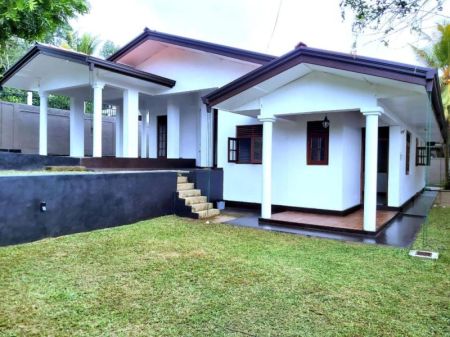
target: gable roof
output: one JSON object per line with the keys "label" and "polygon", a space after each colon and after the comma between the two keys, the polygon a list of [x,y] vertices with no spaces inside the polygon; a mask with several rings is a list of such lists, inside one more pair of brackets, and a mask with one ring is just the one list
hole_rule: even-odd
{"label": "gable roof", "polygon": [[85,54],[52,46],[36,43],[33,47],[29,49],[27,53],[5,72],[3,76],[0,80],[0,87],[12,77],[21,69],[37,56],[41,54],[83,64],[93,68],[98,68],[117,73],[171,88],[176,84],[176,81],[150,73],[138,70],[129,66],[105,60]]}
{"label": "gable roof", "polygon": [[304,45],[300,45],[299,47],[288,53],[248,73],[218,89],[217,89],[202,97],[204,103],[210,108],[255,86],[262,82],[282,73],[299,64],[304,63],[316,65],[359,73],[424,86],[431,95],[432,106],[443,136],[446,140],[447,126],[445,119],[440,90],[438,74],[436,69],[405,64],[373,58],[357,56],[313,48],[308,47]]}
{"label": "gable roof", "polygon": [[275,59],[277,57],[270,55],[251,51],[227,46],[183,37],[159,32],[145,28],[143,33],[138,36],[116,52],[107,59],[109,61],[116,61],[130,52],[146,41],[151,40],[162,42],[192,49],[200,50],[206,52],[228,57],[254,63],[259,64],[265,64]]}

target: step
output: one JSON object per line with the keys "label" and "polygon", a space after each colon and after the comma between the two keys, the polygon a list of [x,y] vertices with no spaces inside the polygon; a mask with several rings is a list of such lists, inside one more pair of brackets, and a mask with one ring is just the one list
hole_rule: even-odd
{"label": "step", "polygon": [[192,212],[196,212],[208,210],[213,208],[213,204],[208,202],[203,202],[205,203],[199,203],[191,205],[191,208]]}
{"label": "step", "polygon": [[200,211],[198,212],[194,212],[197,214],[199,219],[203,219],[219,215],[220,213],[221,212],[217,209],[213,208],[212,209]]}
{"label": "step", "polygon": [[194,189],[194,183],[178,183],[177,186],[177,191],[187,190],[191,190]]}
{"label": "step", "polygon": [[184,176],[178,176],[177,179],[177,184],[183,183],[187,183],[188,182],[188,178]]}
{"label": "step", "polygon": [[185,205],[188,206],[195,204],[202,203],[208,202],[207,201],[207,197],[205,196],[193,196],[184,198],[185,200]]}
{"label": "step", "polygon": [[178,197],[181,198],[192,197],[197,196],[201,196],[201,191],[198,189],[192,189],[188,190],[182,190],[178,192]]}

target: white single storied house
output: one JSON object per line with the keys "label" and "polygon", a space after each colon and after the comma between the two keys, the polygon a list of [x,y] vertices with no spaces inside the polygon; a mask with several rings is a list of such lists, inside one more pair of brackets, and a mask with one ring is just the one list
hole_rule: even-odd
{"label": "white single storied house", "polygon": [[[271,219],[273,205],[309,211],[345,214],[364,206],[364,232],[376,232],[376,204],[398,209],[425,187],[429,142],[442,142],[447,136],[436,70],[375,59],[315,49],[299,44],[295,50],[281,57],[277,57],[147,30],[106,60],[48,46],[36,45],[15,65],[5,73],[0,85],[40,92],[40,154],[47,155],[47,94],[61,94],[71,96],[70,134],[70,156],[84,157],[83,103],[92,99],[94,107],[93,140],[94,157],[102,157],[101,111],[103,102],[118,106],[116,138],[116,156],[132,158],[194,158],[198,167],[218,167],[224,170],[224,199],[231,202],[261,204],[263,219]],[[142,120],[139,140],[139,114]]]}

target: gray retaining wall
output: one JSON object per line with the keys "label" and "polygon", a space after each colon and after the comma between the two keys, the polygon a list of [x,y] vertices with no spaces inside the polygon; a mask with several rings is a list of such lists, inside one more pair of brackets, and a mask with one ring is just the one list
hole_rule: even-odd
{"label": "gray retaining wall", "polygon": [[[174,194],[176,190],[177,172],[143,172],[141,173],[106,173],[35,175],[23,176],[6,176],[0,177],[0,245],[7,245],[33,241],[47,237],[51,237],[132,223],[144,219],[173,214]],[[41,212],[40,205],[42,201],[46,202],[47,212]]]}

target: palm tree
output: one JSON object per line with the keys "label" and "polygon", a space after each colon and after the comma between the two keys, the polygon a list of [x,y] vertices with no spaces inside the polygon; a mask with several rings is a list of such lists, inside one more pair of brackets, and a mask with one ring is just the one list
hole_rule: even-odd
{"label": "palm tree", "polygon": [[[447,120],[447,125],[449,120],[450,106],[450,24],[438,24],[437,29],[439,33],[439,37],[429,49],[420,49],[416,47],[412,47],[418,57],[424,61],[428,65],[435,68],[438,68],[440,72],[441,86],[442,99]],[[445,166],[446,188],[450,188],[449,165],[449,144],[447,139],[447,143],[444,148],[445,158]]]}
{"label": "palm tree", "polygon": [[74,50],[78,52],[84,53],[88,55],[92,55],[94,53],[100,42],[100,41],[97,37],[87,33],[82,34],[80,38],[76,32],[67,32],[65,40],[61,41],[60,47]]}
{"label": "palm tree", "polygon": [[439,33],[439,37],[430,48],[421,49],[416,47],[412,47],[417,56],[429,66],[440,69],[441,89],[446,114],[448,119],[448,111],[450,104],[450,24],[438,24],[437,29]]}

